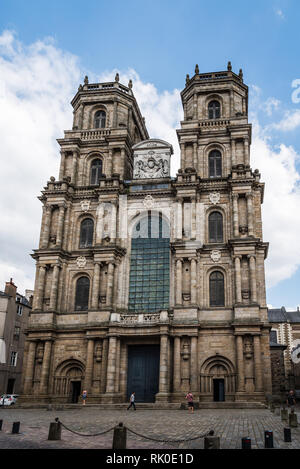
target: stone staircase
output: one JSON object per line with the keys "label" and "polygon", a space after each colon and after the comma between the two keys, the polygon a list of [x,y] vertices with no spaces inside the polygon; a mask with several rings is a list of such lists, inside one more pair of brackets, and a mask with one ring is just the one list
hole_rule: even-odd
{"label": "stone staircase", "polygon": [[[95,409],[100,410],[120,410],[118,411],[126,410],[128,403],[120,403],[102,404],[94,403],[83,406],[81,402],[77,404],[61,403],[63,404],[55,403],[19,403],[11,408],[30,409],[63,410]],[[259,402],[242,402],[201,402],[199,403],[195,402],[195,409],[212,409],[216,410],[227,409],[263,409],[268,408],[266,404]],[[175,403],[160,402],[156,403],[136,403],[137,408],[140,410],[183,410],[187,409],[186,403]]]}

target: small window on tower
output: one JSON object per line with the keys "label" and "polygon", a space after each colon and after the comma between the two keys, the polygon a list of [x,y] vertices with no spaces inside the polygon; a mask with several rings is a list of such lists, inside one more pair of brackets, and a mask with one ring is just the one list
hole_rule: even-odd
{"label": "small window on tower", "polygon": [[94,128],[105,128],[106,120],[106,115],[105,111],[97,111],[94,118]]}
{"label": "small window on tower", "polygon": [[209,177],[212,178],[217,177],[221,177],[222,175],[222,159],[220,151],[216,150],[214,150],[210,152],[209,157]]}
{"label": "small window on tower", "polygon": [[96,159],[92,161],[91,165],[90,180],[90,184],[93,185],[99,185],[99,182],[102,175],[102,162],[100,159]]}
{"label": "small window on tower", "polygon": [[215,119],[220,118],[220,104],[218,101],[214,100],[215,101],[211,101],[208,106],[208,111],[209,119]]}

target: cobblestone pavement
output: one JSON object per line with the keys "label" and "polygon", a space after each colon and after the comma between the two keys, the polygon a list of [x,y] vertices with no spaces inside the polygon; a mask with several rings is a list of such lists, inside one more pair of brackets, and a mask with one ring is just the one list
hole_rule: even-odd
{"label": "cobblestone pavement", "polygon": [[[292,443],[283,442],[283,428],[289,426],[278,416],[266,409],[251,409],[247,410],[229,409],[215,410],[207,409],[195,410],[193,415],[184,410],[139,410],[135,411],[101,410],[87,407],[78,406],[78,410],[51,411],[39,409],[0,408],[0,417],[3,421],[3,426],[0,435],[0,448],[29,449],[47,448],[72,449],[112,449],[113,431],[97,437],[85,437],[74,434],[62,428],[62,439],[58,441],[48,441],[49,424],[57,417],[64,424],[76,432],[88,434],[98,433],[111,428],[120,422],[136,432],[153,438],[165,440],[193,438],[210,430],[214,430],[216,436],[220,436],[220,443],[221,449],[241,449],[241,437],[251,437],[252,449],[264,448],[264,430],[273,431],[275,448],[290,449],[300,449],[300,427],[291,429],[292,435]],[[150,449],[202,449],[204,442],[202,438],[185,443],[160,443],[144,439],[127,431],[127,449],[143,448]],[[20,421],[20,434],[12,434],[12,422]],[[298,419],[300,424],[300,409],[297,409]]]}

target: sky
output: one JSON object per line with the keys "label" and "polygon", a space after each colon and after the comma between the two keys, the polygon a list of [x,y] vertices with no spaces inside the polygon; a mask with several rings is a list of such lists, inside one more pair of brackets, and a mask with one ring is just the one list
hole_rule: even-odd
{"label": "sky", "polygon": [[63,131],[72,128],[72,109],[70,102],[86,74],[91,82],[111,81],[118,70],[121,83],[128,84],[129,79],[133,79],[133,89],[151,137],[161,138],[172,143],[175,151],[171,174],[176,174],[179,164],[179,151],[175,129],[180,127],[182,116],[180,92],[184,87],[186,74],[193,76],[196,63],[202,73],[226,70],[229,59],[236,74],[242,67],[245,82],[249,87],[249,120],[252,124],[251,167],[259,169],[265,188],[263,211],[264,240],[270,243],[266,267],[267,303],[273,307],[283,306],[293,310],[300,304],[300,157],[300,99],[299,36],[300,4],[299,0],[217,0],[210,2],[199,0],[126,0],[103,1],[53,0],[0,0],[0,265],[0,289],[4,289],[5,281],[12,277],[21,293],[34,287],[35,264],[30,254],[38,245],[41,216],[41,204],[37,197],[52,175],[58,178],[60,154],[56,138],[63,138]]}

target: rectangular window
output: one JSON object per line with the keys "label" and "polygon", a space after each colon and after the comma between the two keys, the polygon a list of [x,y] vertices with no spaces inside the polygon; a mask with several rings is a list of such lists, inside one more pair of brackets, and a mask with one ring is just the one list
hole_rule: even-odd
{"label": "rectangular window", "polygon": [[271,330],[270,333],[270,342],[277,343],[277,331],[275,330]]}
{"label": "rectangular window", "polygon": [[22,316],[23,308],[23,306],[19,305],[17,305],[17,314],[20,316]]}
{"label": "rectangular window", "polygon": [[17,358],[18,352],[13,352],[15,351],[11,352],[10,362],[10,366],[16,366],[17,364]]}
{"label": "rectangular window", "polygon": [[20,333],[20,328],[19,326],[15,326],[14,333],[14,337],[15,339],[19,339]]}

